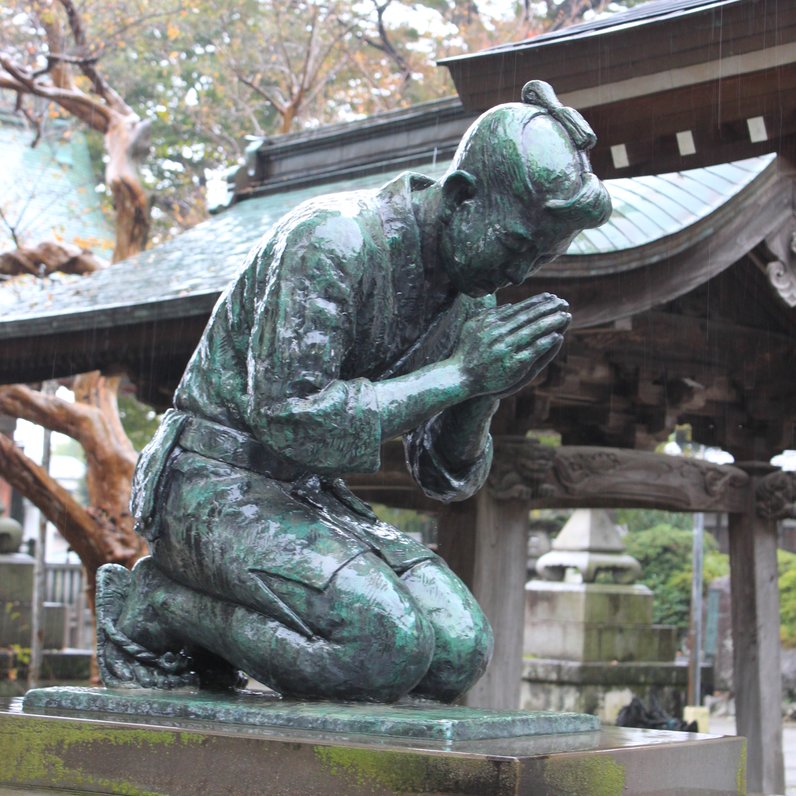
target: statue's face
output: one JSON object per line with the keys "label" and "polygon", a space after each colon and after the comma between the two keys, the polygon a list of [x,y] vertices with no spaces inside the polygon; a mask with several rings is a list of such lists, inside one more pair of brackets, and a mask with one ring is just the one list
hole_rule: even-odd
{"label": "statue's face", "polygon": [[472,296],[484,296],[504,286],[520,284],[543,265],[566,251],[577,232],[545,210],[544,201],[551,199],[571,199],[580,189],[589,161],[577,150],[563,127],[547,115],[534,120],[533,143],[529,157],[534,193],[520,191],[499,175],[492,175],[488,182],[477,173],[473,194],[455,206],[441,236],[441,253],[443,265],[457,290]]}

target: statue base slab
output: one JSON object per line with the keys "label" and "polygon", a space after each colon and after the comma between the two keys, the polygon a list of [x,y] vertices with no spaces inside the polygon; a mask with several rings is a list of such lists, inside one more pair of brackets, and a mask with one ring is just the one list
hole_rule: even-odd
{"label": "statue base slab", "polygon": [[477,740],[523,736],[593,732],[599,729],[599,719],[593,715],[547,711],[500,711],[444,705],[426,700],[406,700],[396,704],[337,703],[287,700],[271,693],[251,692],[158,691],[145,689],[122,689],[52,687],[31,690],[24,697],[23,706],[27,710],[87,711],[145,717],[149,719],[189,719],[292,730],[302,730],[449,741]]}
{"label": "statue base slab", "polygon": [[193,796],[198,792],[231,796],[270,794],[297,796],[432,793],[440,794],[570,796],[574,793],[601,796],[644,794],[651,796],[714,796],[745,792],[745,742],[742,738],[605,727],[595,732],[462,741],[433,740],[259,727],[213,721],[142,716],[121,718],[89,711],[56,716],[0,705],[0,786],[27,793],[155,793],[165,796]]}

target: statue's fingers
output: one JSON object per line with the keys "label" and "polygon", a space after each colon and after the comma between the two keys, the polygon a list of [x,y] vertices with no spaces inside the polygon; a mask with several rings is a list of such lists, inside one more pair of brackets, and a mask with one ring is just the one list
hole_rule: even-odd
{"label": "statue's fingers", "polygon": [[506,397],[515,393],[527,385],[557,356],[564,341],[564,336],[557,332],[553,332],[535,341],[532,345],[517,356],[516,361],[526,365],[527,369],[521,378],[514,383],[512,387],[502,392],[499,397]]}
{"label": "statue's fingers", "polygon": [[507,334],[518,329],[531,326],[543,318],[552,316],[558,313],[566,313],[569,308],[568,302],[555,296],[551,296],[549,299],[522,309],[508,318],[501,322]]}
{"label": "statue's fingers", "polygon": [[566,330],[571,320],[571,316],[568,312],[558,311],[538,318],[532,322],[514,328],[503,338],[503,342],[510,347],[517,349],[524,348],[539,339],[553,332],[561,333]]}
{"label": "statue's fingers", "polygon": [[534,366],[534,376],[546,367],[558,354],[563,344],[564,340],[563,334],[557,332],[551,334],[540,340],[534,345],[539,345],[540,354]]}
{"label": "statue's fingers", "polygon": [[552,306],[560,302],[563,308],[569,307],[567,303],[553,294],[547,292],[531,296],[518,302],[502,305],[498,307],[494,310],[495,318],[504,321],[523,314],[543,312],[546,306]]}

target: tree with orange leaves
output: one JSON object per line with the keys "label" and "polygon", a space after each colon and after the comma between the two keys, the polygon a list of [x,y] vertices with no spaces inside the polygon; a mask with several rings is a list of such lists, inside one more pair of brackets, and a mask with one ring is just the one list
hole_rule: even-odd
{"label": "tree with orange leaves", "polygon": [[[25,385],[0,386],[0,413],[34,422],[77,439],[86,454],[89,506],[82,506],[39,466],[22,453],[9,438],[0,435],[0,474],[44,513],[78,554],[88,572],[91,597],[96,568],[109,561],[130,565],[146,551],[143,541],[134,534],[127,504],[136,452],[120,422],[117,401],[120,378],[96,372],[75,377],[71,385],[76,397],[74,403]],[[0,50],[0,88],[15,93],[16,108],[38,125],[32,102],[38,100],[40,108],[55,107],[103,135],[106,155],[105,181],[114,203],[116,247],[112,258],[117,262],[145,248],[150,224],[149,200],[138,174],[138,164],[149,149],[149,123],[141,118],[106,81],[99,70],[95,50],[87,38],[83,20],[73,0],[42,0],[34,3],[28,22],[42,34],[43,52],[31,46]],[[4,254],[3,263],[22,272],[37,266],[62,267],[68,244],[46,243]],[[83,270],[94,270],[95,262]]]}

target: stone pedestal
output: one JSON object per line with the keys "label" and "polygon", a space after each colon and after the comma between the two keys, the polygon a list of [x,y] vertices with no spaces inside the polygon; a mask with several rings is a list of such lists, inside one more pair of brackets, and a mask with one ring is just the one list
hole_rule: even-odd
{"label": "stone pedestal", "polygon": [[673,662],[676,652],[676,631],[674,627],[652,624],[653,596],[647,586],[633,585],[531,581],[526,586],[525,638],[524,651],[536,657],[588,662],[662,661]]}
{"label": "stone pedestal", "polygon": [[592,732],[465,741],[423,740],[288,729],[274,730],[213,722],[141,717],[138,721],[85,713],[75,717],[36,715],[20,711],[0,710],[0,785],[36,794],[47,788],[84,793],[157,793],[163,796],[193,796],[198,793],[252,796],[263,794],[298,796],[431,793],[442,794],[563,796],[578,793],[593,796],[624,796],[628,794],[714,796],[745,792],[745,740],[611,727]]}
{"label": "stone pedestal", "polygon": [[[635,695],[649,706],[653,696],[662,709],[672,716],[682,716],[686,701],[688,682],[688,663],[662,662],[586,662],[536,658],[524,660],[520,706],[526,710],[570,711],[592,713],[604,722],[613,723],[622,707],[627,706]],[[713,667],[702,665],[702,683],[708,690],[712,689]]]}
{"label": "stone pedestal", "polygon": [[[671,626],[652,625],[653,595],[645,585],[632,585],[531,581],[526,586],[525,653],[520,706],[529,710],[570,710],[593,713],[606,723],[614,723],[621,708],[636,696],[648,704],[653,696],[667,713],[681,717],[688,686],[687,665],[675,664],[676,630]],[[708,690],[712,687],[712,668],[705,666],[703,670],[703,683]]]}

